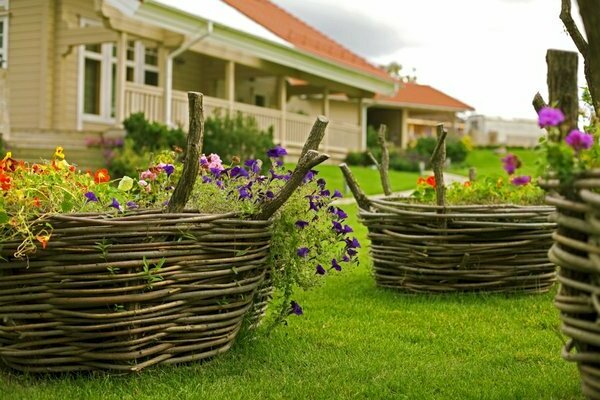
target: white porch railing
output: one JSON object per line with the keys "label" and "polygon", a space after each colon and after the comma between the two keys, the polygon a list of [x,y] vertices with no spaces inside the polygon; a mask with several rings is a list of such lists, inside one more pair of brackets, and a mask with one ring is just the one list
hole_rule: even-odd
{"label": "white porch railing", "polygon": [[[292,156],[298,156],[316,118],[287,112],[285,122],[285,136],[281,136],[282,118],[282,112],[278,110],[235,102],[231,104],[226,100],[212,97],[204,96],[204,107],[205,117],[212,115],[217,109],[234,111],[254,117],[262,130],[273,126],[274,141],[286,147]],[[144,112],[148,120],[155,121],[164,121],[163,89],[154,87],[128,83],[125,89],[125,117],[135,112]],[[331,121],[321,147],[323,151],[328,152],[334,159],[342,159],[347,152],[360,150],[362,144],[361,137],[361,126]],[[186,92],[172,91],[172,122],[186,130],[188,129],[188,101]]]}

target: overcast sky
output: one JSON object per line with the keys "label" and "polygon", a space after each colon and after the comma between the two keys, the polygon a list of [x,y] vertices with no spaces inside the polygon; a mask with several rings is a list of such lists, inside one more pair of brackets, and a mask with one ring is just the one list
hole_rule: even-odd
{"label": "overcast sky", "polygon": [[[549,48],[577,51],[558,18],[561,0],[297,0],[273,0],[273,1],[360,55],[377,64],[382,64],[397,61],[402,65],[404,71],[410,73],[415,69],[418,83],[431,85],[475,107],[477,113],[506,117],[534,118],[531,100],[536,91],[541,91],[546,99],[546,73],[545,52]],[[578,19],[578,11],[575,4],[572,13]],[[585,85],[582,72],[579,85]],[[580,59],[580,73],[584,64]]]}

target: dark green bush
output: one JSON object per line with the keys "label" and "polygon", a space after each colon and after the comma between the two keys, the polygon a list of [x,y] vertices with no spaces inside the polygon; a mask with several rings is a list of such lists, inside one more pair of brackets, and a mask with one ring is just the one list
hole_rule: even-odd
{"label": "dark green bush", "polygon": [[369,156],[367,152],[349,152],[346,157],[344,161],[347,164],[351,166],[367,166],[372,165],[372,161]]}
{"label": "dark green bush", "polygon": [[392,170],[414,172],[420,172],[419,162],[427,162],[427,158],[419,154],[413,150],[394,152],[390,153],[390,169]]}
{"label": "dark green bush", "polygon": [[163,124],[146,120],[144,113],[132,113],[123,123],[126,132],[126,136],[122,146],[111,148],[104,148],[104,151],[110,173],[112,177],[133,176],[137,176],[139,170],[147,167],[152,153],[156,153],[164,150],[169,150],[175,147],[184,148],[186,143],[186,134],[182,129],[178,128],[172,129]]}
{"label": "dark green bush", "polygon": [[[464,161],[468,154],[468,150],[462,141],[452,138],[451,138],[446,141],[446,156],[451,159],[451,162],[456,163],[460,163]],[[418,139],[414,148],[415,152],[422,156],[427,157],[431,157],[437,141],[435,137],[423,137]]]}
{"label": "dark green bush", "polygon": [[239,156],[242,160],[255,159],[261,159],[267,161],[266,153],[270,148],[274,147],[273,138],[273,131],[272,127],[265,131],[259,128],[256,121],[253,117],[245,116],[239,112],[232,116],[228,113],[222,115],[216,112],[215,115],[208,117],[205,122],[203,153],[208,154],[215,153],[220,156],[224,163],[230,163],[234,156]]}

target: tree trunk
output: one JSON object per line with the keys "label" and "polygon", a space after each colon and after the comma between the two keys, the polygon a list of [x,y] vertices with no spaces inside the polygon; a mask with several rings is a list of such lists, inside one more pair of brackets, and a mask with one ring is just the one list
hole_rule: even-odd
{"label": "tree trunk", "polygon": [[600,115],[600,2],[597,0],[578,0],[579,9],[585,30],[588,44],[586,54],[583,54],[585,60],[584,67],[585,76],[592,99],[593,105],[596,115]]}
{"label": "tree trunk", "polygon": [[546,57],[547,65],[548,69],[547,80],[549,95],[549,105],[556,106],[562,110],[565,115],[566,120],[563,124],[567,131],[577,128],[577,124],[579,107],[579,101],[577,81],[578,54],[574,52],[563,51],[559,50],[548,50]]}

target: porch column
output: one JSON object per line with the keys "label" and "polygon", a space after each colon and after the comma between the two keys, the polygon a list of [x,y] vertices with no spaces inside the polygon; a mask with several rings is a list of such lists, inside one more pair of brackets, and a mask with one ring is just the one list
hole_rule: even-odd
{"label": "porch column", "polygon": [[234,105],[235,99],[235,62],[230,60],[226,62],[225,69],[225,97],[228,102],[228,108],[230,113],[233,112]]}
{"label": "porch column", "polygon": [[329,118],[330,109],[329,98],[329,90],[326,86],[323,90],[323,96],[322,111],[323,115]]}
{"label": "porch column", "polygon": [[285,148],[286,142],[286,132],[287,126],[286,122],[287,114],[287,84],[285,76],[278,76],[278,103],[280,111],[279,141],[281,146]]}
{"label": "porch column", "polygon": [[365,104],[364,99],[360,98],[358,104],[359,120],[359,124],[361,128],[361,134],[360,151],[367,151],[367,104]]}
{"label": "porch column", "polygon": [[401,121],[400,142],[400,146],[402,149],[406,149],[408,145],[409,136],[408,123],[408,116],[409,114],[407,109],[403,108],[402,110],[401,108]]}
{"label": "porch column", "polygon": [[116,48],[116,61],[115,92],[115,118],[116,126],[122,126],[123,121],[125,118],[125,95],[126,73],[127,42],[127,33],[123,32],[119,32]]}
{"label": "porch column", "polygon": [[[173,63],[173,59],[166,50],[163,54],[162,62],[163,66],[162,71],[164,71],[164,77],[162,81],[163,85],[163,105],[164,111],[163,115],[164,121],[167,126],[171,126],[172,116],[172,97]],[[161,75],[159,72],[159,77]]]}

